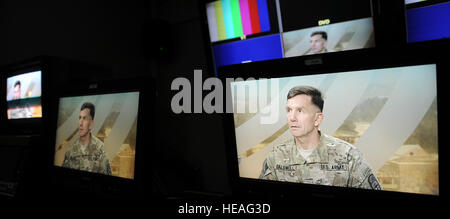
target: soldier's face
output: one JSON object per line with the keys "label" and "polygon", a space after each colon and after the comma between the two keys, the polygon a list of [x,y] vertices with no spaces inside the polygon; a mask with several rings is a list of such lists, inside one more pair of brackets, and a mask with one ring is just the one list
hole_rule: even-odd
{"label": "soldier's face", "polygon": [[90,115],[90,109],[84,108],[86,109],[81,110],[80,112],[78,128],[79,128],[79,133],[80,137],[84,137],[88,135],[93,126],[93,121],[91,116]]}
{"label": "soldier's face", "polygon": [[305,137],[318,127],[321,121],[323,116],[318,107],[314,105],[311,101],[311,97],[307,95],[301,94],[288,99],[286,108],[287,112],[287,118],[289,127],[294,137]]}
{"label": "soldier's face", "polygon": [[318,34],[311,36],[310,41],[311,49],[313,53],[320,53],[325,52],[326,44],[327,46],[327,42],[323,37],[322,39],[322,35]]}
{"label": "soldier's face", "polygon": [[13,97],[13,99],[20,99],[21,94],[20,85],[16,85],[14,88]]}

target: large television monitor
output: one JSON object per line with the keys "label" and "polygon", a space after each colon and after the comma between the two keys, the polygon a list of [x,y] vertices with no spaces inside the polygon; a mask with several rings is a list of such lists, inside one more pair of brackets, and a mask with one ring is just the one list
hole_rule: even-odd
{"label": "large television monitor", "polygon": [[[51,162],[54,184],[63,188],[68,187],[75,191],[97,194],[101,196],[137,196],[140,188],[142,176],[139,171],[142,166],[139,162],[144,149],[142,142],[142,128],[144,124],[143,109],[145,92],[142,80],[121,80],[119,81],[106,81],[95,83],[84,83],[74,86],[54,97],[51,122],[49,133],[51,145]],[[146,87],[152,86],[150,81],[146,81]]]}
{"label": "large television monitor", "polygon": [[405,0],[406,8],[406,15],[407,39],[410,43],[414,42],[418,42],[432,40],[446,39],[450,38],[450,1],[446,0],[425,0],[417,1],[419,0],[411,1]]}
{"label": "large television monitor", "polygon": [[384,44],[386,40],[384,35],[389,33],[389,41],[397,41],[405,36],[393,36],[392,30],[405,28],[400,26],[402,23],[398,18],[395,22],[385,23],[393,17],[387,14],[394,12],[402,13],[401,9],[394,4],[378,0],[356,0],[334,1],[330,0],[310,1],[266,0],[221,0],[217,1],[203,1],[200,9],[204,14],[207,32],[206,38],[212,59],[214,73],[221,66],[267,60],[344,51],[374,47],[378,44]]}
{"label": "large television monitor", "polygon": [[[236,194],[297,198],[301,195],[307,197],[350,198],[405,197],[438,199],[446,188],[441,177],[444,170],[440,162],[445,154],[443,147],[438,138],[442,120],[440,98],[443,94],[439,80],[449,69],[444,60],[432,55],[425,57],[433,46],[428,45],[421,47],[408,47],[388,55],[383,51],[373,49],[368,51],[350,51],[339,54],[330,54],[319,59],[310,59],[303,57],[222,67],[219,71],[219,76],[226,85],[226,98],[233,112],[225,114],[224,126],[231,184]],[[442,46],[448,49],[448,44],[435,45]]]}

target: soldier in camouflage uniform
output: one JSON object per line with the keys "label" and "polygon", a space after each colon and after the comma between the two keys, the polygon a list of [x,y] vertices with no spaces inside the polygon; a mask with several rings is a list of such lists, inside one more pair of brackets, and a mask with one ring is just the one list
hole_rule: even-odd
{"label": "soldier in camouflage uniform", "polygon": [[361,152],[355,147],[349,143],[320,132],[318,127],[323,118],[323,101],[321,92],[313,87],[303,86],[299,86],[291,89],[288,94],[287,111],[287,117],[290,130],[294,137],[293,139],[283,144],[274,147],[265,160],[259,178],[263,179],[324,185],[361,188],[380,190],[382,189],[380,183],[369,165],[364,159]]}
{"label": "soldier in camouflage uniform", "polygon": [[111,171],[109,161],[104,148],[104,143],[96,137],[91,134],[91,130],[94,124],[95,106],[91,103],[87,102],[82,105],[80,113],[79,122],[79,137],[69,145],[69,149],[65,154],[64,160],[62,166],[64,167],[81,170],[85,171],[111,175]]}

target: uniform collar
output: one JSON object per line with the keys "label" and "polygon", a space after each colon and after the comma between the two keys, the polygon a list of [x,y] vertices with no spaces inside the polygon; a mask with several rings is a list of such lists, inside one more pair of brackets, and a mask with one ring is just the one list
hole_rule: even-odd
{"label": "uniform collar", "polygon": [[304,163],[305,161],[303,157],[300,153],[295,142],[295,138],[294,136],[290,142],[288,143],[290,147],[291,153],[293,157],[290,158],[291,160],[296,161],[300,164]]}
{"label": "uniform collar", "polygon": [[[318,145],[311,154],[306,160],[306,162],[310,163],[321,162],[327,161],[328,159],[327,147],[326,140],[328,137],[327,135],[322,133],[319,130],[320,137]],[[299,152],[297,148],[297,146],[295,142],[295,137],[292,142],[293,145],[295,149],[293,152],[294,156],[303,158],[302,157]]]}
{"label": "uniform collar", "polygon": [[80,154],[85,154],[90,154],[92,150],[92,144],[94,136],[93,136],[91,132],[90,135],[91,135],[88,143],[84,152],[84,153],[83,152],[81,149],[81,144],[79,135],[75,143],[76,147],[76,152]]}
{"label": "uniform collar", "polygon": [[327,135],[322,133],[319,130],[320,138],[319,143],[315,151],[311,154],[310,159],[311,157],[311,162],[323,162],[328,160],[327,145],[326,139],[329,137]]}

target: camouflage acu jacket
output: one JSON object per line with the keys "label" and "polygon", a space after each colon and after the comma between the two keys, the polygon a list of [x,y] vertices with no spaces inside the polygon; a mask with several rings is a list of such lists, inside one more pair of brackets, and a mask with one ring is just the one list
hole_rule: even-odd
{"label": "camouflage acu jacket", "polygon": [[92,172],[104,174],[111,175],[111,171],[109,161],[104,149],[104,143],[93,135],[91,135],[90,141],[84,152],[81,150],[81,146],[79,137],[69,146],[68,150],[65,154],[64,160],[62,166],[63,167]]}
{"label": "camouflage acu jacket", "polygon": [[319,145],[314,150],[306,159],[301,156],[293,139],[283,144],[274,147],[264,162],[259,178],[263,179],[292,182],[349,187],[372,189],[381,190],[381,186],[372,169],[364,159],[361,152],[354,146],[344,141],[322,133],[320,139]]}

